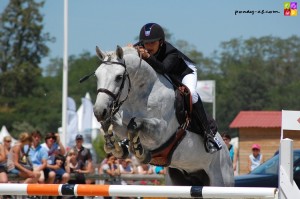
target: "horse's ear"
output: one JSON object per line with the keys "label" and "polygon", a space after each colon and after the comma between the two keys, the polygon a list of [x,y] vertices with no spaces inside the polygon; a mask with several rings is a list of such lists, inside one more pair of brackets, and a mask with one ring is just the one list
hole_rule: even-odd
{"label": "horse's ear", "polygon": [[116,54],[119,59],[123,59],[123,54],[124,56],[123,49],[118,45],[117,45]]}
{"label": "horse's ear", "polygon": [[98,57],[101,61],[104,60],[105,56],[105,54],[100,50],[98,46],[96,46],[96,53]]}

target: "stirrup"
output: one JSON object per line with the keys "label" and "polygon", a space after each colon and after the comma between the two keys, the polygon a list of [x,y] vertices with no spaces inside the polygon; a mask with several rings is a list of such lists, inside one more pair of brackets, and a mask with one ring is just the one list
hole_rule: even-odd
{"label": "stirrup", "polygon": [[212,154],[222,149],[222,145],[218,138],[216,137],[217,136],[213,137],[210,135],[205,135],[204,138],[204,144],[206,152]]}

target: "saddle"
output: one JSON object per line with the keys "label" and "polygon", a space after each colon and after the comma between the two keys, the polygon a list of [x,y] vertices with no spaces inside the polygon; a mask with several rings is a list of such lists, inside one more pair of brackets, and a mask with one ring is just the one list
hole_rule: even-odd
{"label": "saddle", "polygon": [[175,92],[175,101],[174,105],[177,119],[180,125],[183,125],[186,121],[190,122],[191,117],[192,113],[192,101],[191,94],[189,88],[176,78],[172,76],[170,76],[170,78],[173,83],[174,88]]}

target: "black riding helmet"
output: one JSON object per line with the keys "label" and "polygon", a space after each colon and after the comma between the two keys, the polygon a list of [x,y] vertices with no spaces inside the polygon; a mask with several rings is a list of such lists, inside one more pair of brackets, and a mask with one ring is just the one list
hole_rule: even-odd
{"label": "black riding helmet", "polygon": [[163,30],[161,26],[155,23],[148,23],[142,27],[140,32],[139,41],[143,43],[152,42],[161,40],[164,41],[165,39],[165,35]]}

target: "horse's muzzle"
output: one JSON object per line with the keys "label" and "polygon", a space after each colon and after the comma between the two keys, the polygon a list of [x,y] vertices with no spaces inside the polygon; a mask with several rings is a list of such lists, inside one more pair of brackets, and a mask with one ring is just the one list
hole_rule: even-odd
{"label": "horse's muzzle", "polygon": [[94,107],[93,109],[94,113],[95,116],[98,122],[104,121],[107,117],[107,113],[108,113],[107,109],[103,109],[102,111],[98,110],[96,110],[98,109]]}

